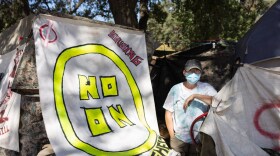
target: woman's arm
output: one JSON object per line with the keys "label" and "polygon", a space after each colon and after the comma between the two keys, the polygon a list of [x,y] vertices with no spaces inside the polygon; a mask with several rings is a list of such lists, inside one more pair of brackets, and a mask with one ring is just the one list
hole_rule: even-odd
{"label": "woman's arm", "polygon": [[212,104],[212,100],[213,96],[204,95],[200,94],[194,94],[190,96],[186,99],[184,104],[183,107],[184,111],[189,105],[191,101],[192,102],[195,98],[200,100],[207,104],[207,105],[211,105]]}
{"label": "woman's arm", "polygon": [[165,112],[165,119],[166,125],[171,139],[171,137],[174,137],[174,130],[173,125],[172,112],[171,112],[167,110]]}

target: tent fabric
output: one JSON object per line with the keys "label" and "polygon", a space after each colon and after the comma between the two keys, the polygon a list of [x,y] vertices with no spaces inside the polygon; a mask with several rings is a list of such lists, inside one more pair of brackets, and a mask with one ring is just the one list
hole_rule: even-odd
{"label": "tent fabric", "polygon": [[272,58],[268,60],[264,60],[254,63],[251,64],[255,66],[256,66],[270,69],[276,71],[280,71],[280,57],[278,58]]}
{"label": "tent fabric", "polygon": [[20,61],[24,52],[26,45],[25,44],[18,47],[14,50],[10,52],[0,56],[0,147],[1,147],[15,151],[19,151],[19,137],[18,132],[20,116],[20,105],[21,95],[11,91],[11,89],[16,72]]}
{"label": "tent fabric", "polygon": [[56,155],[143,155],[157,154],[166,155],[169,153],[169,149],[164,142],[159,136],[150,77],[148,70],[145,36],[143,32],[94,23],[83,22],[51,16],[41,15],[35,21],[33,25],[38,78],[39,84],[40,99],[44,121],[49,139]]}
{"label": "tent fabric", "polygon": [[280,123],[279,125],[280,117],[280,72],[250,65],[244,63],[244,66],[239,68],[234,76],[218,93],[214,98],[213,104],[205,121],[201,128],[201,131],[211,136],[215,142],[217,155],[219,156],[225,155],[229,156],[234,155],[244,156],[249,155],[261,156],[268,155],[260,148],[266,148],[275,150],[279,152],[280,148]]}
{"label": "tent fabric", "polygon": [[18,46],[23,45],[27,40],[27,36],[28,38],[31,34],[32,30],[32,20],[34,19],[34,15],[30,15],[22,19],[17,23],[10,27],[0,34],[0,54],[2,55],[12,51],[18,47]]}
{"label": "tent fabric", "polygon": [[235,59],[239,59],[240,57],[241,62],[250,64],[264,60],[268,60],[272,58],[279,58],[280,54],[280,43],[279,45],[280,37],[280,1],[276,1],[274,5],[259,19],[237,44],[235,49],[236,53]]}

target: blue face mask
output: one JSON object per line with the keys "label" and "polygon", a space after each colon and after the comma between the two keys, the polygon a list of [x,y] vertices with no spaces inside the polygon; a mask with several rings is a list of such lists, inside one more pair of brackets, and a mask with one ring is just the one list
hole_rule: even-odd
{"label": "blue face mask", "polygon": [[193,84],[195,84],[199,81],[201,74],[191,73],[187,73],[186,72],[185,77],[188,82],[188,83]]}

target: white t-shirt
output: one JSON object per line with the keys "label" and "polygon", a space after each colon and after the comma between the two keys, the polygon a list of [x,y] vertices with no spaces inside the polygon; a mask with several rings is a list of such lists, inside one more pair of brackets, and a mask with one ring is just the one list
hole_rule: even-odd
{"label": "white t-shirt", "polygon": [[[187,88],[181,83],[174,85],[169,92],[167,97],[163,106],[163,108],[171,112],[172,112],[173,123],[175,134],[176,137],[181,140],[187,143],[191,143],[192,141],[190,135],[190,128],[193,121],[199,116],[204,113],[208,111],[208,105],[201,101],[197,99],[191,102],[190,106],[188,107],[186,111],[184,111],[183,106],[183,105],[185,101],[190,95],[195,94],[200,94],[205,95],[214,96],[217,92],[210,84],[201,82],[197,82],[197,87],[191,90]],[[200,119],[194,126],[194,137],[196,137],[199,131],[202,122]]]}

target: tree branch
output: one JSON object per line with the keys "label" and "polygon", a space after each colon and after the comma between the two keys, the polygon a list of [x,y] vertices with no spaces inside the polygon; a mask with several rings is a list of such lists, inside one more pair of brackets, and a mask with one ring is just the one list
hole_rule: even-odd
{"label": "tree branch", "polygon": [[79,0],[79,1],[75,6],[75,7],[71,12],[70,10],[70,14],[76,13],[76,12],[81,5],[83,2],[84,4],[84,0]]}

